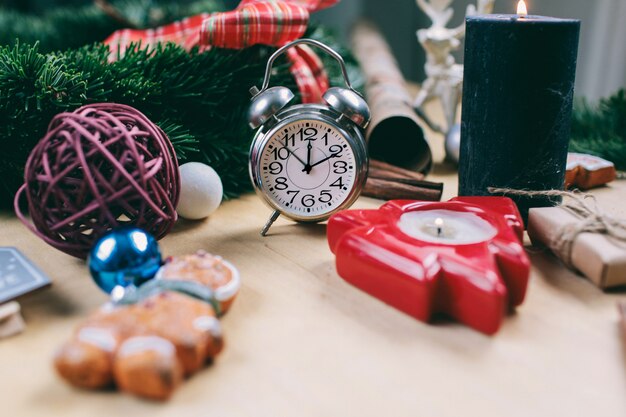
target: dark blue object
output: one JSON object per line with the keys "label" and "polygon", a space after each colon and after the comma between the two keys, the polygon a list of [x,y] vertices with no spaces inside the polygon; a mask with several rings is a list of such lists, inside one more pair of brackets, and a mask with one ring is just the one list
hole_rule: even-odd
{"label": "dark blue object", "polygon": [[[461,141],[459,171],[459,196],[490,196],[489,187],[536,191],[563,190],[570,129],[580,26],[580,21],[536,16],[521,17],[513,15],[468,16],[466,29]],[[554,206],[560,202],[560,197],[512,196],[526,224],[529,208]]]}
{"label": "dark blue object", "polygon": [[131,227],[122,227],[108,233],[96,242],[90,253],[88,263],[90,272],[97,285],[106,292],[110,293],[117,286],[127,287],[132,285],[138,286],[154,277],[162,263],[161,253],[157,242],[152,236],[139,228]]}

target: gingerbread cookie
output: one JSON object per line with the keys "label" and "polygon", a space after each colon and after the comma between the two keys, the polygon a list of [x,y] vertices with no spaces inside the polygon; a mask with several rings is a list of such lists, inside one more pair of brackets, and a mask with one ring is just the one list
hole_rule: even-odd
{"label": "gingerbread cookie", "polygon": [[[72,385],[83,388],[94,389],[115,385],[122,390],[141,397],[159,400],[167,399],[186,377],[198,371],[207,361],[218,355],[223,346],[222,333],[217,310],[229,308],[239,289],[239,275],[235,268],[221,259],[203,252],[192,255],[170,258],[154,280],[144,284],[158,289],[159,280],[167,281],[167,290],[147,293],[146,298],[140,298],[132,304],[107,303],[78,326],[71,340],[62,346],[55,357],[54,364],[59,374]],[[210,289],[209,293],[215,295],[217,302],[213,304],[191,295],[171,290],[173,281],[191,282]]]}
{"label": "gingerbread cookie", "polygon": [[604,185],[615,180],[617,176],[617,172],[613,163],[598,157],[584,154],[574,153],[569,153],[568,156],[566,172],[566,188],[577,188],[583,190],[589,189]]}
{"label": "gingerbread cookie", "polygon": [[225,261],[220,257],[209,254],[203,251],[199,251],[195,254],[168,258],[163,266],[156,275],[155,279],[169,279],[182,280],[196,282],[211,288],[215,293],[215,297],[219,303],[220,311],[220,315],[225,314],[228,310],[238,292],[240,285],[240,279],[237,270],[229,263]]}

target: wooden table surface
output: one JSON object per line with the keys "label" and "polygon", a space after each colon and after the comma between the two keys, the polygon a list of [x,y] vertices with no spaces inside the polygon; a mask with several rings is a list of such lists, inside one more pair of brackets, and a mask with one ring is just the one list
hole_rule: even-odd
{"label": "wooden table surface", "polygon": [[[118,393],[78,391],[64,384],[55,374],[50,362],[54,351],[68,337],[78,322],[107,298],[92,282],[84,263],[55,251],[33,236],[9,213],[0,214],[0,245],[17,246],[55,281],[51,288],[20,299],[28,330],[19,336],[0,341],[0,415],[5,416],[218,416],[448,416],[453,417],[626,416],[626,348],[618,324],[616,301],[626,298],[622,293],[604,294],[584,279],[567,270],[549,254],[531,249],[533,268],[526,302],[507,320],[498,334],[490,338],[453,322],[429,325],[418,322],[345,283],[335,272],[333,256],[326,245],[325,225],[299,226],[280,219],[265,239],[258,232],[270,213],[254,194],[226,203],[209,219],[202,222],[182,222],[161,242],[163,254],[176,255],[204,249],[221,255],[241,269],[243,288],[230,313],[222,320],[228,345],[216,362],[187,381],[168,403],[152,403]],[[624,181],[596,192],[602,205],[626,217]],[[457,174],[451,167],[438,164],[431,179],[445,181],[445,199],[455,195]],[[379,201],[360,199],[356,207],[378,207]],[[438,160],[443,149],[438,137],[432,136]]]}

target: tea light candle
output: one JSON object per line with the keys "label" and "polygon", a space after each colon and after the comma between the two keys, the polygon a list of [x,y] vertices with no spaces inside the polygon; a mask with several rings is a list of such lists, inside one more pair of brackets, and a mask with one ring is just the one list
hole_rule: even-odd
{"label": "tea light candle", "polygon": [[406,213],[401,216],[398,225],[399,229],[405,234],[418,240],[431,243],[453,245],[466,245],[479,243],[487,241],[491,239],[497,234],[497,230],[489,223],[476,215],[472,213],[442,209],[438,210],[433,210],[415,211]]}
{"label": "tea light candle", "polygon": [[377,210],[347,210],[336,214],[329,220],[327,232],[329,245],[335,255],[338,274],[348,282],[417,319],[427,321],[437,313],[444,313],[481,332],[492,334],[498,330],[507,311],[523,302],[527,286],[530,264],[522,245],[523,223],[512,199],[500,197],[462,197],[447,202],[391,201]]}

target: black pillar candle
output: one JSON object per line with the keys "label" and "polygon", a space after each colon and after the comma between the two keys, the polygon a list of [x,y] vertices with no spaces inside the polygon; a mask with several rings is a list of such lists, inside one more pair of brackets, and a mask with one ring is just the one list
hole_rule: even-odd
{"label": "black pillar candle", "polygon": [[[488,187],[536,190],[563,189],[570,128],[580,25],[580,21],[534,16],[499,15],[467,17],[462,117],[461,149],[459,167],[459,194],[466,196],[490,195]],[[559,200],[544,197],[513,197],[526,221],[529,208],[555,205]]]}

